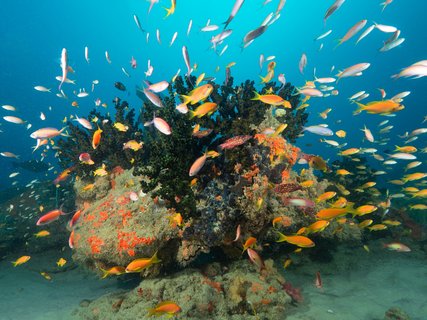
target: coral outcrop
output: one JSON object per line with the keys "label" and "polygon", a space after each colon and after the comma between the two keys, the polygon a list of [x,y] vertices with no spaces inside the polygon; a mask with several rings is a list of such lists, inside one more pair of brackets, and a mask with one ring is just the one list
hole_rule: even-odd
{"label": "coral outcrop", "polygon": [[161,301],[173,300],[180,306],[181,312],[177,314],[178,318],[187,319],[231,319],[235,320],[252,319],[278,319],[283,318],[288,307],[292,300],[285,290],[286,282],[274,268],[272,259],[265,262],[266,268],[261,274],[257,269],[246,261],[242,260],[231,264],[227,269],[216,262],[201,269],[193,269],[189,268],[172,276],[166,276],[160,279],[146,279],[136,288],[126,293],[116,293],[108,295],[86,304],[74,312],[74,318],[88,320],[103,319],[107,320],[120,319],[149,319],[147,311]]}

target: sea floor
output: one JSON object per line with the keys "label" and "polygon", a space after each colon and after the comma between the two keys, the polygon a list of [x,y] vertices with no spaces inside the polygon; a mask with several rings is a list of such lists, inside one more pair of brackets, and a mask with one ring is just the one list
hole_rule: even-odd
{"label": "sea floor", "polygon": [[[405,311],[412,320],[427,320],[427,257],[421,254],[389,252],[379,248],[363,255],[358,252],[356,261],[348,265],[326,264],[312,264],[300,268],[295,266],[285,271],[285,278],[295,286],[302,288],[304,302],[298,306],[291,309],[287,320],[380,320],[384,319],[385,312],[391,307],[398,307]],[[83,299],[95,299],[102,295],[124,289],[115,279],[101,280],[97,277],[78,268],[58,273],[51,273],[52,281],[48,281],[40,275],[40,271],[57,270],[55,263],[59,257],[57,252],[46,252],[46,253],[34,255],[29,263],[14,268],[7,260],[0,262],[0,320],[63,320],[72,319],[71,313]],[[323,289],[319,289],[314,286],[314,270],[320,270],[323,282]]]}

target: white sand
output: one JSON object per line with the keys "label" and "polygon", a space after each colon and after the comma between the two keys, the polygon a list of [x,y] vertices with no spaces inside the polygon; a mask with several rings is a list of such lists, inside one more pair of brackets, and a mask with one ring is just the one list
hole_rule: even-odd
{"label": "white sand", "polygon": [[[327,264],[321,264],[313,265],[312,272],[296,268],[286,271],[286,278],[293,284],[303,289],[303,296],[305,300],[304,306],[295,310],[294,314],[285,319],[290,320],[327,320],[331,319],[344,320],[365,320],[384,319],[385,311],[392,307],[398,307],[405,311],[412,320],[427,320],[427,257],[421,253],[404,253],[392,252],[379,247],[372,249],[369,254],[357,249],[353,257],[354,263],[349,265],[347,271],[339,267],[335,268]],[[321,271],[323,283],[323,291],[316,288],[314,284],[315,274],[317,270]]]}
{"label": "white sand", "polygon": [[[116,280],[100,280],[97,276],[78,269],[70,270],[66,272],[56,273],[50,273],[53,281],[48,281],[40,275],[40,271],[51,270],[56,270],[56,262],[62,255],[58,252],[49,252],[45,253],[32,255],[31,259],[25,264],[15,267],[11,264],[9,260],[4,260],[0,262],[0,320],[48,320],[52,319],[59,320],[65,320],[70,318],[71,311],[75,309],[83,299],[94,299],[104,294],[118,290]],[[64,256],[64,258],[71,261],[72,260]],[[12,261],[16,258],[12,256]]]}
{"label": "white sand", "polygon": [[[303,289],[304,303],[294,310],[287,320],[382,320],[386,310],[393,306],[399,307],[408,313],[412,320],[427,320],[427,260],[425,254],[388,252],[381,248],[371,249],[371,254],[366,253],[361,249],[355,249],[355,254],[339,252],[336,256],[335,262],[329,264],[313,263],[301,266],[295,266],[285,272],[285,277],[293,284]],[[101,280],[97,277],[78,269],[52,275],[53,281],[46,281],[39,273],[45,269],[55,269],[56,261],[62,256],[54,251],[47,253],[34,255],[28,263],[14,268],[9,261],[0,261],[0,320],[62,320],[68,320],[72,311],[84,299],[94,299],[104,294],[119,290],[116,280]],[[316,270],[321,271],[323,283],[323,291],[316,288],[313,283]],[[336,259],[347,259],[342,264]],[[348,263],[351,258],[354,263]]]}

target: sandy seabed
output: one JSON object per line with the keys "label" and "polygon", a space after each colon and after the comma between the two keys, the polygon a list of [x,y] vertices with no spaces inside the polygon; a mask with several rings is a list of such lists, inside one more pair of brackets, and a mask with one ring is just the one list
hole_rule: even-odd
{"label": "sandy seabed", "polygon": [[[285,277],[295,285],[302,288],[304,302],[291,310],[291,314],[286,317],[287,320],[327,320],[331,319],[344,320],[376,320],[384,319],[384,313],[391,307],[398,307],[405,311],[412,320],[427,320],[427,256],[414,253],[401,253],[385,251],[379,248],[374,252],[359,255],[356,265],[350,267],[346,270],[331,268],[328,273],[328,264],[311,264],[309,268],[291,268],[284,272]],[[52,280],[48,281],[40,275],[40,271],[57,270],[55,262],[61,257],[57,252],[46,252],[46,253],[34,255],[28,263],[14,268],[10,262],[5,260],[0,263],[0,320],[62,320],[73,319],[72,312],[83,299],[95,299],[105,294],[125,289],[114,279],[101,280],[96,276],[77,268],[58,273],[51,273]],[[312,270],[322,270],[323,289],[320,290],[313,285],[314,277]],[[68,261],[69,257],[64,256]]]}

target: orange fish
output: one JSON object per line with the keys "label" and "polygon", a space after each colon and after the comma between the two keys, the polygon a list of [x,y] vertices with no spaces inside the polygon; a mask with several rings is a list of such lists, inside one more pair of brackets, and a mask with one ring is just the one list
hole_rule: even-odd
{"label": "orange fish", "polygon": [[149,310],[148,317],[154,316],[152,315],[158,316],[166,314],[170,316],[171,317],[181,311],[181,308],[175,302],[171,301],[163,301],[155,306],[154,308],[150,309]]}
{"label": "orange fish", "polygon": [[207,158],[207,154],[205,153],[204,155],[195,160],[191,167],[190,166],[189,175],[190,177],[194,176],[201,170],[205,163]]}
{"label": "orange fish", "polygon": [[153,256],[150,258],[142,258],[134,260],[127,265],[126,270],[125,268],[126,273],[135,273],[140,272],[145,269],[150,267],[151,265],[162,262],[159,260],[157,256],[157,252],[155,252]]}
{"label": "orange fish", "polygon": [[47,213],[41,217],[39,219],[36,224],[38,226],[48,224],[58,219],[60,215],[62,215],[65,213],[60,209],[56,209]]}
{"label": "orange fish", "polygon": [[316,215],[317,218],[320,219],[327,219],[327,220],[339,217],[345,215],[346,213],[350,213],[354,211],[352,207],[353,206],[347,206],[343,208],[326,208],[319,211]]}
{"label": "orange fish", "polygon": [[190,119],[194,118],[195,117],[201,118],[205,115],[207,114],[208,116],[215,112],[218,106],[216,103],[210,102],[206,102],[201,105],[197,107],[195,111],[189,111],[190,115]]}
{"label": "orange fish", "polygon": [[103,132],[98,126],[98,129],[94,132],[92,140],[92,145],[93,149],[96,149],[98,146],[100,142],[101,138],[101,133]]}
{"label": "orange fish", "polygon": [[404,106],[392,100],[384,100],[380,101],[373,101],[365,105],[361,104],[363,103],[355,102],[359,107],[354,113],[354,114],[358,114],[364,111],[371,114],[385,114],[385,115],[393,113],[401,110],[404,109]]}
{"label": "orange fish", "polygon": [[297,235],[293,236],[286,236],[279,232],[277,232],[279,235],[279,239],[275,242],[287,242],[291,244],[297,245],[298,247],[305,248],[314,247],[315,245],[315,243],[310,239],[304,236]]}
{"label": "orange fish", "polygon": [[328,191],[330,192],[326,192],[320,195],[316,200],[316,202],[320,202],[329,200],[334,197],[335,197],[337,193],[333,191]]}
{"label": "orange fish", "polygon": [[243,246],[243,252],[249,248],[252,248],[256,243],[257,239],[253,237],[249,237],[246,241]]}
{"label": "orange fish", "polygon": [[119,275],[126,273],[126,269],[123,267],[119,266],[115,266],[108,269],[107,270],[105,269],[100,268],[103,273],[102,277],[101,278],[103,279],[109,276],[114,275],[118,276]]}
{"label": "orange fish", "polygon": [[21,256],[21,257],[16,260],[17,261],[12,262],[12,263],[14,266],[15,267],[22,264],[26,263],[31,257],[29,256]]}
{"label": "orange fish", "polygon": [[307,229],[310,233],[314,233],[323,231],[329,224],[329,221],[323,220],[319,220],[315,222],[314,223],[307,227]]}
{"label": "orange fish", "polygon": [[255,97],[250,100],[258,100],[264,103],[275,106],[280,106],[280,105],[286,108],[291,108],[291,103],[290,105],[289,101],[284,100],[283,98],[277,95],[272,94],[260,95],[258,92],[254,91]]}
{"label": "orange fish", "polygon": [[74,169],[74,165],[73,167],[68,168],[63,171],[53,180],[53,184],[57,185],[59,183],[65,180],[69,177],[71,173]]}
{"label": "orange fish", "polygon": [[210,84],[206,84],[192,90],[189,94],[190,95],[184,95],[180,96],[183,98],[183,103],[187,105],[190,103],[193,105],[200,101],[204,101],[212,92],[214,87]]}

